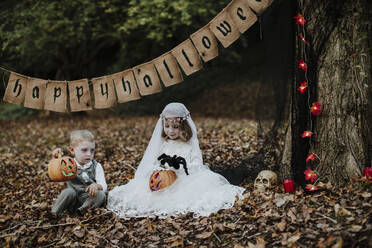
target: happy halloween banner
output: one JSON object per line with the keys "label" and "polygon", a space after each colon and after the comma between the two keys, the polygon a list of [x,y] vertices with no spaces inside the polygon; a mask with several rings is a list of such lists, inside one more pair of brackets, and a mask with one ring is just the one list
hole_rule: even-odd
{"label": "happy halloween banner", "polygon": [[203,67],[203,63],[211,60],[219,55],[217,40],[221,43],[224,48],[228,47],[233,43],[258,20],[255,13],[260,14],[271,4],[273,0],[233,0],[208,24],[196,32],[190,35],[190,37],[170,51],[150,61],[115,74],[90,79],[92,87],[90,87],[88,79],[69,81],[53,81],[29,77],[15,72],[11,72],[3,100],[10,103],[23,104],[25,108],[42,109],[59,112],[66,112],[85,111],[94,109],[103,109],[112,107],[118,103],[123,103],[139,99],[143,96],[161,92],[162,88],[161,82],[166,87],[183,82],[182,70],[187,76],[198,71]]}

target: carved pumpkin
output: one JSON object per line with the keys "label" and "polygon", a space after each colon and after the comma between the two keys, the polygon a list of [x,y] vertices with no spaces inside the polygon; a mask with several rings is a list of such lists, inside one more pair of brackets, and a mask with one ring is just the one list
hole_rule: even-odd
{"label": "carved pumpkin", "polygon": [[175,172],[171,170],[161,170],[157,171],[154,171],[150,178],[149,182],[149,186],[151,191],[158,191],[168,187],[173,184],[173,183],[177,178],[177,176]]}
{"label": "carved pumpkin", "polygon": [[65,157],[54,158],[49,162],[48,167],[48,174],[51,180],[54,181],[60,182],[61,181],[67,181],[76,178],[77,174],[77,166],[73,158],[67,156],[63,156]]}

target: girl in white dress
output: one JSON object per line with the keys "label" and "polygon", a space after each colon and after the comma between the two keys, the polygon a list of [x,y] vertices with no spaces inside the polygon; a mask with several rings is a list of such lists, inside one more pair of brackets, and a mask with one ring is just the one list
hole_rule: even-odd
{"label": "girl in white dress", "polygon": [[[128,184],[115,187],[108,195],[108,199],[107,208],[117,214],[119,217],[127,219],[131,217],[156,217],[165,218],[169,216],[175,216],[192,212],[194,217],[207,216],[221,209],[227,209],[233,206],[236,198],[243,199],[244,188],[232,185],[222,175],[212,172],[207,166],[203,164],[202,155],[199,146],[195,125],[191,118],[190,114],[186,107],[180,103],[171,103],[166,106],[162,112],[154,130],[150,141],[133,179]],[[157,191],[152,191],[149,186],[149,179],[154,171],[163,169],[157,157],[163,154],[185,158],[186,164],[186,169],[181,165],[178,169],[167,167],[175,171],[177,178],[172,185],[167,188]]]}

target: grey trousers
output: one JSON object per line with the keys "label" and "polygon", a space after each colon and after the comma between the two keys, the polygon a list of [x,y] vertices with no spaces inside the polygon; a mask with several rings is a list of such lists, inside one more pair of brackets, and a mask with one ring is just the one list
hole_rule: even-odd
{"label": "grey trousers", "polygon": [[94,208],[99,207],[104,203],[106,197],[105,193],[101,190],[98,191],[96,197],[90,198],[88,192],[78,193],[72,188],[65,188],[61,193],[55,202],[52,208],[52,213],[59,214],[63,213],[63,211],[68,210],[71,212],[75,211],[78,208],[82,210],[90,207]]}

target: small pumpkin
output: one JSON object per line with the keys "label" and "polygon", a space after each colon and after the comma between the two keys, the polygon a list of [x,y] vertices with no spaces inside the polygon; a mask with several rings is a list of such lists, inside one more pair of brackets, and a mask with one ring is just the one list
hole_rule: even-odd
{"label": "small pumpkin", "polygon": [[49,162],[48,167],[48,174],[51,180],[59,182],[64,181],[72,180],[72,179],[76,178],[77,174],[77,166],[73,158],[72,158],[68,156],[64,156],[62,157],[54,158]]}
{"label": "small pumpkin", "polygon": [[153,191],[158,191],[168,187],[174,183],[174,182],[177,178],[177,176],[175,172],[171,170],[156,170],[158,171],[154,171],[150,177],[149,184],[150,190]]}

